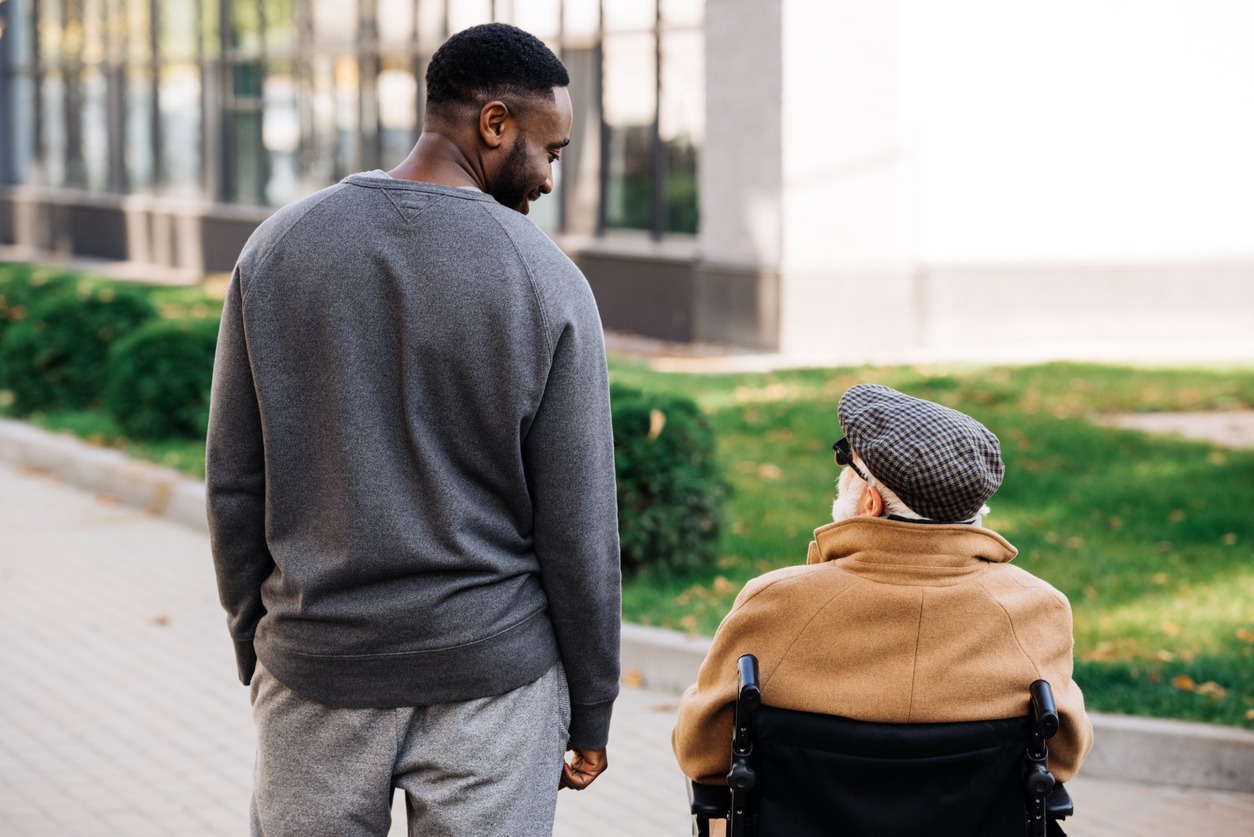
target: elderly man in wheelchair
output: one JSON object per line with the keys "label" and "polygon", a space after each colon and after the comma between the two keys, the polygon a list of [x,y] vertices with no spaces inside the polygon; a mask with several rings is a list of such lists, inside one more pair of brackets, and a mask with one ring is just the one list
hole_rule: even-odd
{"label": "elderly man in wheelchair", "polygon": [[997,437],[970,416],[881,386],[860,384],[844,393],[837,408],[844,437],[833,446],[842,471],[831,523],[816,530],[805,565],[773,571],[748,583],[717,632],[697,680],[682,697],[672,744],[681,767],[692,780],[695,833],[724,818],[732,837],[747,835],[902,835],[1060,835],[1058,820],[1072,811],[1063,783],[1074,776],[1093,742],[1092,728],[1072,672],[1072,627],[1069,601],[1049,584],[1008,563],[1018,554],[1010,543],[981,524],[987,501],[1001,484],[1004,470]]}

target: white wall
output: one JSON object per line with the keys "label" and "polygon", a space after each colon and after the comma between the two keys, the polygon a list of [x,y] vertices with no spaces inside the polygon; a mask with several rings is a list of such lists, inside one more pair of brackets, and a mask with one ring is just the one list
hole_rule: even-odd
{"label": "white wall", "polygon": [[915,257],[923,263],[1097,263],[1222,261],[1254,258],[1254,1],[1231,0],[902,0],[902,92],[904,127],[914,185],[911,204]]}

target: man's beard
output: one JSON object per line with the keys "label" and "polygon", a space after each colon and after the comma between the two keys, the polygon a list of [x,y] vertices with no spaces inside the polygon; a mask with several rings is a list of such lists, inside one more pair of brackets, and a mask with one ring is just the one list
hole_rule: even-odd
{"label": "man's beard", "polygon": [[489,191],[490,196],[503,205],[520,212],[526,207],[528,195],[535,190],[527,186],[526,179],[526,157],[524,145],[521,136],[516,140]]}
{"label": "man's beard", "polygon": [[868,486],[861,478],[856,475],[851,468],[846,467],[842,472],[838,482],[838,492],[832,506],[833,521],[838,522],[858,516],[858,506]]}

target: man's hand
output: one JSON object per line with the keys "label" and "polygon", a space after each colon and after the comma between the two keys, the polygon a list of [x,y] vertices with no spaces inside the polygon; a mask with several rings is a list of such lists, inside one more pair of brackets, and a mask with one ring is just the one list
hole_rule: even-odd
{"label": "man's hand", "polygon": [[592,783],[592,781],[606,769],[608,764],[606,750],[588,750],[577,748],[570,748],[567,752],[574,753],[572,757],[564,762],[558,788],[570,788],[576,790],[582,790]]}

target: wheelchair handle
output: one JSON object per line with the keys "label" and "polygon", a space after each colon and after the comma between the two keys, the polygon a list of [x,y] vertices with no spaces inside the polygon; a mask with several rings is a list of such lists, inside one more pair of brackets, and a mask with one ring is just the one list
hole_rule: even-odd
{"label": "wheelchair handle", "polygon": [[1032,709],[1035,731],[1044,739],[1052,738],[1059,729],[1059,719],[1050,684],[1044,680],[1037,680],[1030,685]]}

